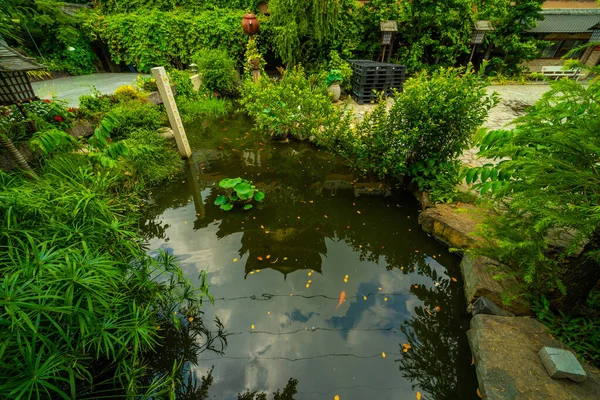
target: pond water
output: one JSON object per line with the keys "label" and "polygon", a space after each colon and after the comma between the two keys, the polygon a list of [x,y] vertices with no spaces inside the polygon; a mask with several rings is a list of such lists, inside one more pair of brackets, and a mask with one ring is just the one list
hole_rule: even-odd
{"label": "pond water", "polygon": [[[197,365],[190,366],[190,372],[199,378],[214,367],[210,398],[234,399],[247,389],[270,393],[285,386],[290,377],[298,380],[296,399],[378,399],[413,400],[419,390],[423,399],[477,399],[475,374],[466,337],[468,324],[457,257],[421,230],[418,224],[418,205],[409,193],[357,177],[338,159],[305,143],[273,143],[251,131],[252,122],[240,115],[230,120],[190,124],[186,129],[194,154],[186,172],[152,192],[143,229],[151,249],[162,248],[177,255],[187,276],[197,283],[199,272],[205,269],[215,305],[206,304],[204,319],[208,325],[218,316],[230,335],[223,355],[206,351],[199,356]],[[267,195],[262,205],[249,211],[235,210],[224,212],[214,205],[220,179],[239,176],[253,181]]]}

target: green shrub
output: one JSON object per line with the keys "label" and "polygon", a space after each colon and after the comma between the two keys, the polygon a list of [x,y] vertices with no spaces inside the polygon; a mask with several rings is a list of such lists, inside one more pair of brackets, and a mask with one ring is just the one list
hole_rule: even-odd
{"label": "green shrub", "polygon": [[184,98],[177,99],[177,102],[181,117],[184,123],[188,123],[200,118],[215,119],[220,119],[229,115],[233,108],[231,101],[223,99],[201,97],[196,99]]}
{"label": "green shrub", "polygon": [[[171,256],[160,252],[156,260],[146,255],[135,227],[140,216],[136,211],[140,200],[132,193],[124,193],[117,175],[95,171],[83,155],[71,155],[50,159],[40,173],[40,179],[26,180],[0,171],[0,222],[4,228],[0,234],[0,319],[4,327],[0,331],[2,362],[0,366],[0,398],[74,398],[84,393],[91,398],[104,397],[108,391],[117,397],[168,397],[173,390],[170,374],[152,375],[147,359],[159,345],[164,329],[179,331],[198,330],[207,334],[200,315],[202,299],[210,298],[204,283],[197,289],[185,278]],[[173,364],[173,372],[180,368]]]}
{"label": "green shrub", "polygon": [[123,103],[118,105],[111,110],[111,114],[115,116],[119,123],[112,132],[112,137],[116,139],[125,138],[131,133],[140,129],[144,129],[153,131],[165,125],[166,121],[166,113],[162,112],[160,108],[148,103],[138,100]]}
{"label": "green shrub", "polygon": [[235,68],[236,64],[234,59],[229,56],[224,50],[203,50],[196,55],[194,59],[198,67],[198,71],[202,81],[202,86],[210,92],[216,92],[220,94],[230,94],[234,92],[238,84],[239,78]]}
{"label": "green shrub", "polygon": [[89,94],[79,96],[79,110],[82,116],[96,117],[103,113],[107,112],[114,107],[118,100],[113,95],[105,95],[96,88],[93,85]]}
{"label": "green shrub", "polygon": [[495,95],[487,96],[485,89],[487,83],[482,77],[471,70],[450,68],[438,70],[432,73],[423,72],[408,80],[404,86],[404,92],[396,95],[390,107],[382,98],[378,105],[351,129],[325,130],[319,132],[318,137],[320,143],[333,149],[348,159],[350,163],[364,173],[371,172],[380,177],[390,176],[400,178],[406,175],[419,185],[421,190],[430,190],[436,185],[436,199],[446,201],[454,194],[445,192],[458,180],[456,159],[469,144],[475,131],[486,120],[488,110],[498,101]]}
{"label": "green shrub", "polygon": [[353,73],[351,65],[346,61],[342,59],[337,51],[332,50],[329,55],[328,70],[336,70],[340,72],[342,80],[340,86],[344,92],[350,92],[352,89],[352,77]]}
{"label": "green shrub", "polygon": [[96,71],[94,64],[97,60],[97,57],[88,42],[80,38],[77,42],[72,45],[66,47],[59,51],[53,49],[49,57],[49,61],[48,66],[51,71],[65,71],[72,75],[82,75],[95,73]]}
{"label": "green shrub", "polygon": [[130,133],[127,139],[127,144],[132,148],[137,148],[144,147],[146,151],[140,152],[136,152],[124,157],[124,162],[128,165],[125,168],[131,167],[139,184],[145,185],[158,183],[179,172],[183,167],[183,162],[181,158],[164,137],[157,132],[143,129],[139,129]]}
{"label": "green shrub", "polygon": [[255,121],[258,128],[267,132],[274,137],[282,139],[291,136],[298,139],[305,139],[322,128],[325,129],[335,123],[331,120],[340,115],[339,111],[334,108],[323,83],[317,83],[313,80],[308,79],[301,67],[281,71],[282,77],[279,81],[264,76],[255,84],[250,78],[244,81],[240,103]]}
{"label": "green shrub", "polygon": [[[183,71],[175,69],[172,69],[168,71],[169,80],[171,85],[175,86],[177,98],[182,96],[191,98],[196,96],[197,94],[193,87],[193,84],[191,80],[191,74],[187,71]],[[157,90],[156,88],[153,90]]]}

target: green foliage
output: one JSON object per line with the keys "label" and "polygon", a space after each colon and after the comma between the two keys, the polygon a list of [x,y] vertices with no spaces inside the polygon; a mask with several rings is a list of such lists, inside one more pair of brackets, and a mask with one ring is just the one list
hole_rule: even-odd
{"label": "green foliage", "polygon": [[448,201],[458,195],[454,187],[459,180],[456,159],[469,144],[473,133],[487,119],[487,113],[497,100],[495,95],[488,96],[485,89],[487,82],[481,75],[469,69],[442,68],[432,73],[422,72],[405,82],[403,93],[397,93],[390,107],[382,97],[377,106],[352,128],[342,119],[337,123],[338,131],[324,130],[317,134],[319,143],[333,149],[349,160],[352,165],[364,173],[372,173],[382,178],[387,176],[401,178],[406,175],[419,185],[420,190],[433,190],[436,201]]}
{"label": "green foliage", "polygon": [[[594,82],[587,87],[571,80],[560,80],[552,84],[551,90],[522,117],[516,121],[516,129],[482,132],[477,139],[481,157],[497,160],[497,164],[469,170],[465,179],[483,194],[491,191],[504,213],[486,222],[486,234],[494,243],[488,250],[498,259],[515,266],[529,289],[536,294],[554,298],[559,294],[566,295],[565,300],[576,302],[585,298],[598,279],[598,250],[595,243],[600,217],[597,206],[600,196],[597,164],[600,157],[600,136],[597,128],[600,123],[600,82]],[[550,249],[549,231],[556,235],[568,233],[573,236],[566,248],[553,255]],[[592,240],[585,248],[583,259],[568,260],[585,244],[587,239]],[[586,270],[588,275],[573,282],[568,278]]]}
{"label": "green foliage", "polygon": [[329,86],[334,83],[341,83],[343,80],[343,78],[340,71],[338,70],[330,70],[328,74],[325,83],[326,86]]}
{"label": "green foliage", "polygon": [[144,151],[133,152],[124,157],[122,169],[134,171],[137,180],[137,184],[152,185],[156,184],[160,182],[182,170],[184,163],[178,153],[172,148],[164,137],[155,131],[140,129],[129,134],[127,141],[130,148],[137,149],[144,148]]}
{"label": "green foliage", "polygon": [[230,114],[233,109],[232,103],[228,100],[209,97],[198,97],[193,99],[185,98],[178,98],[177,102],[181,117],[184,123],[189,123],[200,118],[205,118],[214,120],[224,118]]}
{"label": "green foliage", "polygon": [[[183,71],[175,69],[172,69],[168,71],[169,80],[171,85],[175,86],[177,96],[192,97],[196,96],[196,92],[194,91],[193,84],[191,80],[191,73],[187,71]],[[147,87],[151,87],[151,85],[154,85],[154,91],[158,90],[157,89],[156,84],[154,78],[150,79],[152,80],[143,81],[142,85]]]}
{"label": "green foliage", "polygon": [[328,68],[331,70],[336,70],[340,72],[341,78],[340,80],[342,89],[346,92],[350,92],[352,88],[352,79],[353,71],[351,65],[346,61],[342,59],[337,51],[334,50],[329,53],[329,57]]}
{"label": "green foliage", "polygon": [[107,112],[114,107],[118,100],[114,96],[101,94],[103,93],[93,86],[92,87],[89,94],[81,95],[79,98],[79,109],[80,115],[87,117],[97,117]]}
{"label": "green foliage", "polygon": [[150,103],[147,103],[140,100],[136,100],[119,104],[110,111],[119,122],[112,133],[113,138],[119,139],[127,137],[130,133],[139,129],[156,130],[166,124],[166,113]]}
{"label": "green foliage", "polygon": [[49,160],[40,173],[40,179],[26,180],[0,172],[0,222],[3,227],[0,236],[0,319],[4,326],[0,332],[2,363],[0,367],[0,398],[70,398],[85,393],[91,397],[101,397],[109,390],[118,397],[163,397],[172,391],[169,375],[153,376],[153,382],[143,378],[148,373],[147,356],[160,344],[161,327],[173,326],[175,330],[189,329],[189,318],[195,317],[195,325],[201,324],[200,314],[203,299],[210,298],[205,285],[195,289],[175,264],[172,256],[160,252],[156,259],[149,258],[140,245],[141,239],[133,229],[138,220],[136,195],[123,193],[118,175],[95,172],[84,156],[70,155]]}
{"label": "green foliage", "polygon": [[300,139],[305,139],[317,131],[323,126],[328,127],[334,117],[340,114],[333,106],[327,94],[326,87],[315,79],[307,78],[302,67],[297,67],[281,71],[282,77],[279,81],[263,76],[256,84],[250,79],[246,79],[243,84],[242,96],[240,103],[255,121],[258,128],[266,131],[275,138],[284,138],[290,136]]}
{"label": "green foliage", "polygon": [[215,199],[214,204],[220,206],[221,209],[225,211],[230,211],[236,205],[243,206],[243,210],[249,210],[253,208],[252,201],[254,201],[258,203],[264,200],[265,194],[259,190],[247,180],[237,177],[239,178],[227,178],[220,181],[219,186],[228,192],[224,195],[220,195]]}
{"label": "green foliage", "polygon": [[15,105],[3,107],[0,116],[0,129],[7,133],[9,138],[14,141],[29,139],[33,132],[29,129],[28,120],[34,120],[37,131],[64,130],[71,127],[74,119],[74,110],[67,106],[66,102],[59,100],[53,100],[45,99],[22,104],[28,118],[27,120]]}
{"label": "green foliage", "polygon": [[198,67],[198,72],[202,80],[202,86],[206,88],[210,93],[215,92],[221,94],[229,94],[235,91],[239,80],[238,75],[235,69],[236,62],[231,58],[225,50],[202,50],[193,58]]}
{"label": "green foliage", "polygon": [[487,33],[483,43],[485,47],[492,46],[496,55],[492,57],[491,64],[496,72],[500,72],[511,75],[523,73],[521,65],[523,61],[531,60],[537,58],[539,54],[540,41],[527,32],[536,25],[536,21],[542,18],[540,11],[545,0],[516,0],[511,2],[504,0],[485,1],[477,18],[491,21],[496,30]]}
{"label": "green foliage", "polygon": [[[533,309],[540,321],[550,328],[550,333],[572,349],[583,359],[589,362],[596,367],[600,367],[600,354],[597,349],[600,349],[600,318],[596,317],[574,317],[560,312],[556,313],[551,309],[550,302],[543,296],[539,301],[535,301]],[[588,306],[592,309],[597,309],[600,305],[600,292],[594,292],[588,300]]]}
{"label": "green foliage", "polygon": [[284,0],[271,0],[269,3],[271,31],[273,48],[284,63],[297,63],[303,56],[303,46],[308,38],[315,39],[307,44],[310,46],[319,46],[332,39],[333,32],[336,28],[343,0],[314,0],[306,1]]}
{"label": "green foliage", "polygon": [[97,60],[97,56],[93,51],[89,43],[82,38],[79,38],[77,42],[58,50],[56,48],[50,49],[45,49],[49,54],[48,66],[51,71],[65,71],[72,75],[82,75],[95,73],[96,71],[94,64]]}
{"label": "green foliage", "polygon": [[102,9],[105,13],[127,13],[139,11],[145,11],[151,9],[156,9],[164,11],[170,11],[181,7],[192,10],[210,10],[218,8],[231,9],[256,10],[259,0],[130,0],[126,1],[116,0],[101,0],[100,2]]}
{"label": "green foliage", "polygon": [[200,51],[206,49],[221,49],[226,51],[236,60],[241,60],[246,48],[247,38],[240,27],[240,22],[245,12],[241,10],[231,10],[219,9],[195,12],[186,10],[176,10],[167,12],[154,9],[150,11],[141,9],[139,13],[126,13],[110,15],[101,15],[96,12],[89,12],[83,23],[86,33],[93,39],[100,39],[107,44],[113,60],[117,63],[133,64],[140,72],[149,72],[153,66],[173,66],[180,69],[191,62]]}
{"label": "green foliage", "polygon": [[[393,17],[388,19],[399,20],[399,25],[397,53],[401,63],[411,72],[419,71],[431,65],[438,64],[445,66],[455,65],[456,61],[470,52],[470,42],[474,21],[473,0],[447,0],[442,2],[435,0],[420,0],[409,2],[396,2],[389,11]],[[368,5],[375,8],[375,3]]]}

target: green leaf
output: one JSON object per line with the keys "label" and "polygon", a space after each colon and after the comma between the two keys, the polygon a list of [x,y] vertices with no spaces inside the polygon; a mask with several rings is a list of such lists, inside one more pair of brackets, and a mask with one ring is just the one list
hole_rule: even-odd
{"label": "green leaf", "polygon": [[223,179],[219,184],[220,187],[226,189],[234,188],[237,185],[242,182],[242,179],[238,177],[239,178],[231,178]]}
{"label": "green leaf", "polygon": [[220,195],[215,199],[214,204],[220,206],[226,203],[227,201],[227,199],[225,195]]}
{"label": "green leaf", "polygon": [[237,201],[239,198],[236,194],[233,194],[230,196],[230,200],[233,202]]}
{"label": "green leaf", "polygon": [[485,194],[492,186],[494,182],[488,182],[483,185],[482,185],[480,190],[480,194]]}
{"label": "green leaf", "polygon": [[241,182],[236,185],[234,189],[237,194],[238,195],[240,200],[247,200],[251,199],[254,193],[254,190],[249,183],[245,182]]}
{"label": "green leaf", "polygon": [[484,168],[481,174],[481,182],[485,182],[489,177],[491,173],[491,170],[487,168]]}
{"label": "green leaf", "polygon": [[232,209],[233,208],[233,204],[228,202],[228,203],[221,205],[220,208],[225,211],[228,211]]}
{"label": "green leaf", "polygon": [[258,202],[260,202],[265,198],[265,194],[263,192],[259,191],[254,194],[254,200]]}
{"label": "green leaf", "polygon": [[248,204],[244,206],[243,209],[245,210],[249,210],[253,208],[253,205],[252,204]]}
{"label": "green leaf", "polygon": [[466,175],[466,182],[467,184],[471,184],[476,178],[477,172],[477,168],[470,168]]}

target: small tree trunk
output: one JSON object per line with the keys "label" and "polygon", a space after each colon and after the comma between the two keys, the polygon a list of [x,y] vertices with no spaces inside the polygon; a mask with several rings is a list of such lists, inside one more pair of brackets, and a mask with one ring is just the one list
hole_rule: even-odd
{"label": "small tree trunk", "polygon": [[567,294],[552,301],[553,305],[563,312],[573,314],[578,307],[584,306],[590,293],[600,280],[600,262],[587,254],[591,251],[600,249],[600,228],[596,228],[590,240],[583,249],[583,252],[568,265],[568,270],[562,278],[562,282],[566,288]]}
{"label": "small tree trunk", "polygon": [[0,147],[6,149],[13,160],[26,174],[28,176],[32,178],[37,178],[37,176],[33,170],[29,165],[23,156],[8,137],[4,133],[0,132]]}

